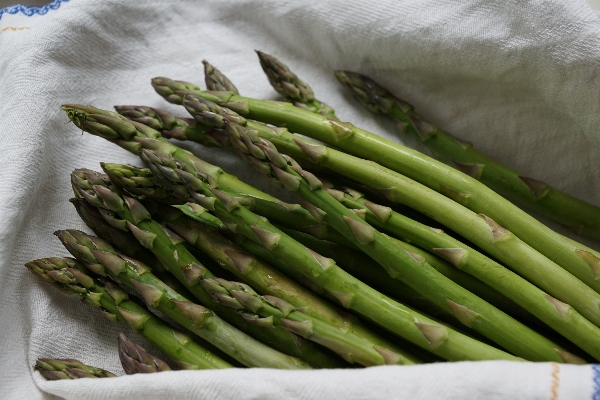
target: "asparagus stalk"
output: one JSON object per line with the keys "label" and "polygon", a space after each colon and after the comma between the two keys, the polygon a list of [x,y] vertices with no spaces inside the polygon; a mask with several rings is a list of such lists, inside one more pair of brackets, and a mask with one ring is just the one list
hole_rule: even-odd
{"label": "asparagus stalk", "polygon": [[153,275],[147,267],[139,262],[119,255],[108,243],[75,230],[56,231],[61,241],[72,254],[86,265],[97,270],[99,274],[109,275],[118,282],[136,291],[148,306],[159,311],[241,363],[249,367],[265,367],[289,369],[309,369],[308,365],[295,358],[280,353],[248,336],[222,320],[211,310],[194,303],[174,291]]}
{"label": "asparagus stalk", "polygon": [[[233,194],[246,196],[245,205],[260,215],[269,215],[271,219],[279,215],[287,222],[296,226],[302,226],[304,230],[312,234],[345,242],[342,236],[338,234],[333,230],[328,231],[326,225],[317,223],[308,212],[298,205],[287,204],[241,181],[234,176],[227,173],[219,167],[210,164],[196,157],[191,153],[176,146],[161,137],[159,132],[143,124],[128,120],[117,113],[99,109],[94,107],[70,104],[61,106],[71,121],[80,129],[108,140],[135,154],[139,154],[142,149],[154,149],[173,156],[192,166],[199,172],[209,176],[212,185]],[[239,119],[237,115],[230,112],[228,118]]]}
{"label": "asparagus stalk", "polygon": [[35,274],[64,293],[79,296],[89,304],[97,308],[111,320],[123,322],[145,338],[173,360],[184,369],[206,369],[231,368],[230,364],[210,352],[191,339],[188,335],[173,329],[150,312],[136,301],[129,299],[128,295],[117,286],[104,278],[93,278],[85,267],[78,261],[68,258],[46,258],[28,262],[25,266]]}
{"label": "asparagus stalk", "polygon": [[[304,161],[312,161],[324,167],[356,180],[365,185],[387,188],[382,190],[391,200],[400,199],[404,203],[425,213],[439,222],[453,229],[515,271],[522,275],[560,301],[570,305],[594,324],[600,326],[600,295],[578,279],[530,247],[486,215],[476,214],[457,203],[399,174],[372,163],[293,135],[289,131],[280,129],[276,132],[269,127],[248,120],[245,125],[263,139],[271,140],[278,150]],[[451,249],[460,248],[465,251],[473,251],[457,241],[452,241],[450,237],[442,234],[436,235],[437,231],[397,214],[391,219],[408,227],[396,233],[402,237],[406,237],[423,247],[429,249]],[[197,111],[209,108],[215,112],[219,111],[218,106],[194,95],[186,95],[184,105],[201,124],[207,125],[209,120]],[[369,215],[372,223],[383,224],[380,219],[387,220],[392,210],[373,203]],[[495,283],[491,286],[505,294],[514,292],[510,286],[494,278]],[[481,264],[487,268],[487,259],[480,257],[467,262],[474,265]],[[440,255],[451,258],[447,250],[434,250]],[[505,285],[503,289],[494,285]],[[374,213],[380,214],[377,218]]]}
{"label": "asparagus stalk", "polygon": [[205,82],[208,89],[209,90],[226,91],[230,91],[234,93],[239,93],[237,89],[233,83],[224,75],[207,61],[203,60],[202,62],[204,66],[205,78]]}
{"label": "asparagus stalk", "polygon": [[[244,332],[284,353],[301,358],[316,367],[334,368],[343,366],[343,361],[308,342],[304,342],[295,335],[282,329],[265,329],[252,323],[233,310],[216,302],[197,280],[201,277],[214,277],[214,275],[189,252],[183,243],[183,239],[165,227],[152,220],[149,213],[139,201],[126,196],[120,196],[117,189],[104,175],[87,170],[76,170],[71,176],[74,190],[77,196],[83,198],[103,211],[103,215],[110,223],[130,230],[138,240],[156,256],[167,268],[201,303]],[[256,359],[268,362],[279,361],[279,365],[287,365],[288,369],[295,366],[304,369],[305,365],[293,357],[285,356],[267,347],[257,342],[253,349],[264,354]],[[241,342],[250,343],[250,338],[245,337],[241,332],[233,331],[237,336],[241,336]],[[224,326],[230,331],[230,327],[223,322]],[[145,277],[153,277],[148,272]]]}
{"label": "asparagus stalk", "polygon": [[171,369],[165,362],[149,353],[143,348],[135,343],[121,332],[118,338],[118,348],[119,358],[126,374],[147,373],[161,372],[171,370]]}
{"label": "asparagus stalk", "polygon": [[196,176],[192,169],[181,170],[182,165],[160,152],[144,150],[141,158],[170,185],[186,186],[198,203],[207,205],[221,218],[233,223],[237,232],[244,235],[262,245],[281,259],[310,279],[316,282],[337,298],[341,305],[355,311],[421,347],[449,360],[507,359],[518,359],[500,350],[470,338],[438,323],[377,292],[343,271],[331,260],[312,252],[280,231],[262,218],[241,206],[233,197],[216,189],[211,189],[209,185]]}
{"label": "asparagus stalk", "polygon": [[375,347],[386,348],[403,355],[403,362],[416,363],[416,359],[405,353],[402,349],[383,339],[366,328],[354,317],[337,309],[327,302],[311,293],[282,273],[241,248],[210,228],[205,227],[205,211],[198,215],[195,211],[199,206],[195,203],[189,203],[178,208],[194,219],[186,217],[176,210],[170,210],[159,209],[156,214],[158,219],[193,246],[210,256],[219,265],[263,294],[280,298],[310,317],[317,318],[344,331],[350,330],[355,334],[371,342]]}
{"label": "asparagus stalk", "polygon": [[[284,64],[276,58],[260,51],[256,51],[262,68],[272,86],[277,92],[296,106],[332,119],[338,120],[333,109],[324,103],[316,99],[310,86],[301,80]],[[227,89],[213,89],[209,87],[208,90],[229,90]]]}
{"label": "asparagus stalk", "polygon": [[[381,190],[389,200],[407,205],[435,219],[483,248],[482,241],[489,247],[490,226],[485,221],[494,220],[494,225],[507,230],[600,293],[600,253],[573,241],[553,231],[472,177],[420,153],[356,127],[349,123],[335,121],[288,104],[253,99],[236,95],[230,92],[206,92],[189,83],[156,77],[152,82],[156,91],[168,101],[177,104],[182,104],[184,95],[193,94],[234,110],[246,117],[275,125],[285,125],[289,130],[303,134],[339,148],[348,153],[381,164],[365,163],[340,165],[344,174],[368,186]],[[453,210],[440,206],[443,196],[436,196],[434,191],[438,191],[471,210],[490,219],[480,218],[479,229],[472,229],[471,224],[466,222],[463,211]],[[322,146],[303,147],[319,165],[323,166],[322,159],[327,157],[330,151]],[[402,186],[390,184],[389,176],[394,176],[395,181],[403,181]],[[486,225],[488,234],[481,234]],[[427,135],[428,131],[422,130],[421,135]],[[394,170],[407,176],[392,173]],[[408,193],[405,189],[406,185],[410,188]],[[423,195],[417,200],[414,196]]]}
{"label": "asparagus stalk", "polygon": [[[335,75],[340,82],[351,90],[357,100],[371,111],[388,116],[397,121],[402,131],[413,135],[443,160],[454,165],[458,169],[485,184],[509,200],[539,214],[565,225],[579,234],[600,240],[600,208],[564,193],[539,180],[527,177],[476,151],[471,144],[461,141],[427,121],[416,113],[413,106],[399,99],[379,84],[366,76],[351,71],[336,71]],[[422,135],[422,131],[428,132]]]}
{"label": "asparagus stalk", "polygon": [[116,377],[116,375],[110,372],[100,368],[87,365],[75,359],[62,359],[38,358],[34,367],[34,369],[39,371],[42,376],[47,380],[79,379],[82,378],[99,378]]}

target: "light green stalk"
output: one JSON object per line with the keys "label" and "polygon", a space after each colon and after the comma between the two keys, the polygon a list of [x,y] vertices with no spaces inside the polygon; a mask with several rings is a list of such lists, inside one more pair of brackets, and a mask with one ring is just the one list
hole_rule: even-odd
{"label": "light green stalk", "polygon": [[[509,231],[500,226],[488,216],[475,213],[455,202],[399,174],[375,164],[294,135],[283,129],[275,129],[248,120],[245,125],[263,139],[271,141],[279,151],[306,162],[313,162],[368,186],[378,188],[392,201],[396,200],[422,212],[454,230],[490,254],[508,267],[522,275],[558,300],[571,306],[593,323],[600,326],[600,294],[589,287],[555,263],[536,251]],[[427,249],[440,249],[454,248],[462,245],[459,241],[449,242],[442,240],[442,236],[436,235],[434,230],[398,214],[397,220],[410,227],[396,234],[411,239],[418,245]],[[209,102],[194,95],[186,95],[184,105],[204,126],[209,122],[196,112],[206,109]],[[377,218],[371,215],[371,219],[387,219],[391,209],[373,204],[371,212],[382,214]],[[509,284],[504,288],[489,285],[504,293],[513,293]],[[479,258],[471,264],[487,265],[486,258]],[[209,104],[214,112],[218,112],[218,106]],[[436,253],[447,255],[443,250]],[[503,281],[494,285],[504,285]],[[534,313],[532,309],[527,310]]]}
{"label": "light green stalk", "polygon": [[92,378],[99,378],[116,377],[116,375],[110,372],[100,368],[87,365],[75,359],[62,359],[38,358],[34,367],[46,380],[60,380],[69,379]]}
{"label": "light green stalk", "polygon": [[241,363],[249,367],[265,367],[291,369],[306,369],[310,367],[297,359],[278,352],[244,334],[218,317],[212,310],[194,303],[180,295],[154,276],[146,266],[135,260],[118,255],[108,243],[79,231],[65,230],[56,233],[69,252],[90,268],[92,268],[101,275],[109,276],[118,282],[136,291],[148,306],[159,311]]}
{"label": "light green stalk", "polygon": [[[443,358],[453,360],[507,359],[517,360],[513,356],[457,332],[412,310],[372,289],[345,272],[336,265],[334,261],[311,251],[285,234],[260,217],[243,207],[231,196],[216,189],[211,189],[207,183],[198,178],[194,171],[177,164],[173,159],[159,152],[144,150],[141,158],[158,174],[172,185],[186,186],[197,202],[215,212],[219,218],[235,225],[235,230],[262,245],[305,276],[317,283],[335,297],[342,306],[355,311],[379,324],[390,331]],[[561,360],[551,346],[552,359]]]}
{"label": "light green stalk", "polygon": [[403,355],[402,360],[413,364],[419,361],[390,342],[383,339],[362,325],[356,317],[341,311],[296,283],[285,274],[267,264],[238,246],[212,229],[206,227],[206,209],[198,213],[198,208],[204,208],[195,203],[189,203],[178,208],[191,218],[186,217],[176,210],[165,210],[164,207],[157,210],[156,217],[159,222],[167,223],[167,226],[196,248],[208,255],[219,265],[237,277],[263,294],[278,297],[290,304],[308,316],[317,318],[344,331],[350,330],[355,334],[371,342],[373,346],[384,348]]}
{"label": "light green stalk", "polygon": [[181,367],[185,369],[202,369],[231,368],[230,364],[210,352],[191,339],[188,335],[173,329],[137,302],[129,298],[127,294],[110,281],[100,278],[93,278],[81,262],[68,258],[46,258],[30,262],[25,265],[32,272],[64,293],[78,295],[87,303],[98,308],[105,316],[114,321],[123,322],[145,338],[173,360]]}
{"label": "light green stalk", "polygon": [[[467,222],[463,212],[443,204],[445,195],[465,207],[494,221],[496,226],[504,228],[600,293],[600,253],[575,242],[553,231],[472,177],[418,152],[344,122],[338,122],[286,103],[258,100],[240,96],[229,92],[206,92],[189,83],[171,80],[167,78],[155,78],[152,83],[156,91],[172,103],[181,104],[186,94],[194,94],[233,110],[248,118],[275,125],[284,125],[291,131],[309,136],[336,147],[355,156],[374,161],[357,163],[351,158],[346,158],[353,164],[339,164],[340,170],[336,170],[366,185],[380,190],[392,201],[405,204],[431,217],[465,237],[482,248],[488,247],[492,239],[487,219],[482,217],[474,230],[471,224],[474,220]],[[315,162],[321,166],[329,151],[322,146],[315,146],[310,148],[310,154]],[[405,175],[395,174],[393,170]],[[429,132],[421,132],[424,136]]]}
{"label": "light green stalk", "polygon": [[579,234],[600,240],[600,208],[573,197],[552,187],[544,182],[524,176],[475,150],[471,144],[457,139],[448,133],[430,123],[416,113],[413,106],[399,99],[373,80],[363,75],[348,71],[336,71],[335,75],[340,82],[349,88],[357,99],[371,111],[389,116],[398,122],[401,130],[414,136],[444,161],[483,183],[509,200],[539,214],[563,224]]}
{"label": "light green stalk", "polygon": [[[258,55],[261,66],[273,88],[281,95],[296,106],[322,115],[330,119],[338,120],[333,109],[326,104],[316,99],[312,90],[308,84],[301,80],[284,64],[276,58],[260,51],[256,51]],[[227,89],[214,89],[208,88],[208,90],[229,90]]]}

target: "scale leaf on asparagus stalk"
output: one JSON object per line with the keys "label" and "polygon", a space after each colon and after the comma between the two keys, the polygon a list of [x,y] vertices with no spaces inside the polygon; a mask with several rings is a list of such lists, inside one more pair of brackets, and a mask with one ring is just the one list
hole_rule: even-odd
{"label": "scale leaf on asparagus stalk", "polygon": [[[341,305],[366,316],[389,330],[442,357],[451,360],[504,359],[518,359],[509,354],[473,339],[426,317],[375,291],[341,270],[334,261],[318,255],[292,239],[263,219],[240,205],[233,196],[212,188],[198,176],[197,172],[172,158],[155,151],[143,150],[142,159],[170,185],[187,187],[192,197],[202,204],[211,204],[210,208],[220,218],[234,224],[237,232],[246,235],[287,262],[303,274],[324,287],[331,294],[337,298]],[[550,352],[554,360],[562,361],[552,346]],[[286,185],[295,185],[292,181]]]}
{"label": "scale leaf on asparagus stalk", "polygon": [[[499,226],[506,229],[600,293],[600,253],[573,241],[553,231],[472,177],[418,152],[366,131],[346,122],[339,122],[286,103],[258,100],[221,91],[203,91],[193,84],[161,77],[153,79],[152,83],[156,91],[168,101],[177,104],[182,104],[185,95],[193,94],[235,111],[245,117],[275,125],[286,126],[290,131],[300,133],[336,147],[352,155],[378,163],[340,164],[341,169],[354,180],[381,191],[389,200],[407,205],[437,220],[481,247],[480,233],[473,235],[470,224],[464,221],[461,214],[432,204],[442,200],[433,193],[439,192],[477,213],[487,216]],[[302,146],[306,154],[300,162],[306,159],[322,166],[321,160],[327,157],[328,150],[321,145]],[[404,184],[410,187],[409,195],[422,194],[426,201],[405,195]],[[397,181],[405,181],[402,185],[391,185],[387,179],[391,174]],[[478,224],[489,233],[494,227],[488,224],[486,219],[480,218],[488,227]],[[432,190],[427,193],[425,186]]]}
{"label": "scale leaf on asparagus stalk", "polygon": [[145,338],[184,369],[205,369],[228,368],[232,366],[194,341],[187,335],[174,329],[156,317],[145,307],[133,300],[115,284],[103,278],[94,277],[81,262],[69,258],[45,258],[32,261],[25,265],[29,270],[65,294],[70,294],[79,296],[87,303],[97,308],[110,320],[123,322]]}
{"label": "scale leaf on asparagus stalk", "polygon": [[375,113],[387,115],[397,121],[401,132],[413,135],[444,161],[485,184],[509,200],[528,209],[560,223],[582,235],[600,239],[600,208],[575,198],[550,186],[543,182],[525,176],[476,151],[471,144],[457,139],[450,134],[435,126],[416,113],[413,106],[399,99],[372,79],[359,73],[347,71],[336,71],[335,76],[344,85],[350,89],[356,99],[367,108]]}

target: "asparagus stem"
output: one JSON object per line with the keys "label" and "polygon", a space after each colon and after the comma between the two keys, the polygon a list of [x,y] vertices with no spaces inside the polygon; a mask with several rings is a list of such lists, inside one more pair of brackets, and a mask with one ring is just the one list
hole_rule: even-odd
{"label": "asparagus stem", "polygon": [[[427,121],[416,113],[413,106],[399,99],[379,84],[366,76],[351,71],[336,71],[335,75],[340,82],[350,89],[359,102],[373,112],[386,115],[397,121],[404,131],[414,136],[443,160],[465,173],[480,181],[509,200],[539,214],[556,221],[570,228],[579,234],[600,240],[600,208],[575,198],[540,181],[523,175],[482,154],[473,148],[472,144],[461,141]],[[427,130],[427,135],[422,135],[418,132]]]}
{"label": "asparagus stem", "polygon": [[165,362],[149,353],[143,348],[127,337],[122,332],[119,334],[118,341],[119,358],[126,374],[147,373],[151,373],[172,370]]}
{"label": "asparagus stem", "polygon": [[266,367],[290,369],[305,369],[310,367],[297,359],[278,352],[246,335],[221,319],[211,310],[192,302],[174,291],[153,275],[147,267],[138,261],[121,256],[107,243],[98,238],[91,237],[82,232],[71,230],[64,230],[56,233],[69,252],[90,268],[92,266],[101,274],[109,275],[118,282],[136,291],[148,306],[161,312],[244,365],[250,367]]}
{"label": "asparagus stem", "polygon": [[[183,239],[150,218],[150,214],[138,200],[125,196],[120,196],[116,187],[109,181],[107,176],[87,170],[76,170],[71,176],[76,196],[82,198],[101,209],[104,217],[111,223],[129,229],[142,244],[152,252],[167,268],[204,306],[209,308],[244,332],[284,353],[301,358],[316,367],[341,367],[345,364],[339,358],[308,342],[304,342],[295,335],[282,329],[264,329],[245,319],[233,310],[216,302],[198,281],[199,276],[214,277],[214,275],[189,252],[183,243]],[[304,363],[266,347],[257,341],[254,348],[265,353],[256,359],[270,362],[271,358],[289,367],[305,368]],[[243,341],[247,342],[251,339],[239,332],[235,332],[237,336],[242,336]]]}
{"label": "asparagus stem", "polygon": [[183,368],[188,369],[204,369],[231,368],[230,364],[216,356],[194,341],[187,335],[174,329],[156,317],[142,305],[128,297],[126,293],[109,281],[102,278],[93,278],[83,264],[70,258],[46,258],[28,262],[25,266],[35,274],[64,293],[78,295],[89,304],[96,307],[111,320],[123,322],[144,337]]}
{"label": "asparagus stem", "polygon": [[[156,91],[168,101],[181,105],[186,94],[193,94],[239,112],[242,116],[275,125],[284,125],[291,131],[303,134],[339,148],[347,153],[373,161],[381,165],[362,162],[340,166],[354,179],[365,185],[379,189],[392,201],[405,204],[437,220],[491,253],[482,244],[489,248],[490,227],[482,217],[477,225],[481,229],[473,229],[463,216],[465,212],[441,206],[444,196],[434,195],[436,190],[476,213],[485,215],[541,253],[600,293],[600,253],[573,241],[553,231],[472,177],[418,152],[344,122],[337,122],[288,104],[247,98],[228,92],[206,92],[189,83],[162,78],[155,78],[152,83]],[[313,146],[308,150],[317,164],[324,166],[321,161],[330,152],[321,146]],[[402,184],[390,184],[390,176]],[[430,134],[427,130],[421,129],[421,135]],[[411,187],[408,194],[403,188],[407,186]],[[422,196],[418,199],[414,198],[418,194]],[[392,171],[404,174],[407,178]]]}
{"label": "asparagus stem", "polygon": [[[324,116],[331,119],[338,120],[333,109],[329,106],[315,98],[312,89],[306,83],[301,80],[284,64],[276,58],[260,51],[256,51],[262,68],[266,75],[272,87],[281,95],[296,106]],[[208,88],[208,90],[229,90],[227,89],[214,89]]]}
{"label": "asparagus stem", "polygon": [[34,367],[35,370],[38,370],[43,377],[48,380],[76,379],[85,378],[98,378],[117,377],[112,373],[100,368],[87,365],[75,359],[62,359],[38,358]]}
{"label": "asparagus stem", "polygon": [[[494,220],[483,214],[476,214],[457,203],[399,174],[377,165],[291,134],[286,130],[280,129],[276,131],[267,126],[247,121],[246,126],[262,138],[271,141],[280,151],[305,161],[312,161],[331,170],[369,186],[379,188],[392,200],[398,200],[426,214],[459,233],[503,263],[541,288],[560,301],[570,305],[594,324],[600,327],[600,295],[575,277],[533,249],[509,231],[499,226]],[[407,227],[396,233],[401,237],[406,237],[423,247],[444,256],[448,256],[448,251],[432,250],[461,248],[466,251],[474,251],[445,235],[436,235],[436,231],[396,213],[392,220]],[[201,104],[208,102],[193,95],[186,95],[184,105],[201,124],[206,125],[209,121],[196,111],[207,108]],[[380,219],[387,219],[391,213],[391,209],[372,204],[369,216],[372,223],[383,224]],[[495,283],[491,286],[505,294],[514,292],[511,287],[494,279]],[[478,258],[472,264],[488,265],[486,258]],[[211,104],[212,109],[218,113],[217,105]],[[369,207],[356,205],[365,210]],[[505,285],[503,289],[494,285]],[[338,199],[342,199],[343,195],[339,193]],[[538,303],[546,300],[536,299]]]}
{"label": "asparagus stem", "polygon": [[296,283],[283,273],[267,264],[230,241],[212,229],[206,227],[206,219],[202,217],[205,213],[198,216],[192,209],[199,206],[194,203],[189,203],[178,208],[197,221],[184,216],[175,210],[170,210],[159,209],[156,214],[159,221],[168,224],[167,226],[196,248],[207,254],[221,266],[263,294],[280,298],[289,303],[309,316],[314,317],[345,331],[350,330],[355,334],[371,342],[375,346],[388,349],[402,355],[403,362],[416,363],[417,359],[408,355],[401,349],[365,328],[355,317],[339,310]]}
{"label": "asparagus stem", "polygon": [[[167,183],[176,186],[187,186],[190,193],[199,203],[211,204],[211,209],[220,218],[235,224],[236,231],[250,238],[263,246],[307,277],[316,282],[336,297],[341,305],[357,312],[397,334],[445,359],[455,360],[502,359],[518,359],[504,352],[470,338],[436,322],[375,291],[337,267],[334,261],[312,252],[280,231],[262,218],[241,206],[233,197],[216,189],[212,189],[189,168],[184,171],[182,165],[160,152],[144,150],[141,158]],[[558,358],[552,347],[553,359]]]}

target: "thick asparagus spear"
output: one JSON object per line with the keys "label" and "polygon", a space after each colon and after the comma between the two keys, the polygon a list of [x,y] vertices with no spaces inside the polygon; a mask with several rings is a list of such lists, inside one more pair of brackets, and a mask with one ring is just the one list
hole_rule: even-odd
{"label": "thick asparagus spear", "polygon": [[265,367],[289,369],[306,369],[310,367],[298,359],[282,354],[244,334],[218,317],[213,311],[190,301],[170,288],[152,274],[148,267],[135,260],[118,255],[108,243],[79,231],[72,230],[56,231],[56,233],[69,252],[90,268],[92,265],[100,274],[109,275],[118,282],[136,291],[149,307],[154,308],[238,361],[247,367]]}
{"label": "thick asparagus spear", "polygon": [[[76,170],[72,175],[72,184],[76,195],[103,210],[103,215],[109,223],[129,229],[142,244],[152,252],[183,285],[204,305],[232,324],[253,337],[283,352],[303,359],[315,367],[343,367],[344,363],[341,359],[308,342],[304,343],[295,335],[282,329],[264,329],[253,324],[235,311],[216,302],[197,280],[201,277],[214,277],[214,275],[191,254],[183,244],[184,240],[171,231],[151,219],[149,213],[139,201],[126,196],[120,196],[116,187],[108,180],[107,176],[87,170]],[[300,369],[305,365],[298,360],[294,360],[267,347],[263,349],[264,355],[255,359],[269,362],[271,356],[274,361],[280,360],[280,364],[288,364],[288,368],[297,364]],[[223,325],[230,331],[241,337],[241,342],[249,342],[250,338],[237,331],[232,331],[228,325]],[[253,350],[259,351],[264,345],[257,343]],[[142,276],[151,277],[151,274],[147,273]],[[246,361],[252,363],[252,359]]]}
{"label": "thick asparagus spear", "polygon": [[419,314],[399,303],[375,291],[343,271],[331,260],[312,252],[277,229],[262,218],[241,206],[233,197],[216,189],[212,189],[189,168],[185,171],[181,169],[182,165],[160,152],[144,150],[141,157],[157,173],[172,185],[186,186],[197,202],[207,205],[221,218],[235,224],[236,231],[250,238],[263,246],[303,274],[320,285],[337,298],[340,304],[361,314],[397,334],[443,358],[451,360],[504,359],[517,359],[502,351],[474,340]]}
{"label": "thick asparagus spear", "polygon": [[[569,304],[592,322],[600,327],[600,295],[575,277],[533,249],[485,215],[478,215],[457,203],[399,174],[372,163],[293,135],[289,131],[280,129],[276,132],[269,127],[248,120],[245,125],[262,138],[272,141],[280,151],[305,161],[311,160],[320,165],[367,185],[389,188],[383,191],[393,198],[400,198],[404,203],[416,208],[456,231],[518,273],[522,275],[560,301]],[[466,251],[473,251],[457,241],[444,241],[452,238],[442,234],[436,235],[436,231],[396,213],[393,220],[411,227],[396,233],[411,240],[427,249],[450,249],[461,248]],[[215,104],[193,95],[185,95],[184,105],[201,124],[206,125],[210,122],[197,111],[203,110],[205,116],[208,110],[219,113],[220,109]],[[368,217],[376,224],[384,224],[381,220],[387,220],[393,210],[373,204]],[[493,279],[496,285],[505,285],[502,290],[498,287],[492,286],[506,295],[515,290],[503,280]],[[466,261],[470,265],[480,265],[489,268],[485,257]],[[434,251],[448,258],[450,253],[446,250]],[[543,299],[536,299],[537,304]]]}
{"label": "thick asparagus spear", "polygon": [[418,361],[400,349],[383,339],[366,328],[353,316],[339,310],[295,282],[283,273],[250,254],[215,231],[204,226],[206,220],[201,217],[205,212],[198,216],[194,210],[199,206],[194,203],[189,203],[179,208],[193,219],[187,217],[177,210],[159,209],[156,214],[159,221],[168,224],[168,227],[177,233],[189,243],[211,257],[219,265],[263,294],[280,298],[311,317],[317,318],[342,330],[350,330],[354,333],[372,342],[373,346],[389,349],[398,354],[403,354],[402,360],[413,363]]}
{"label": "thick asparagus spear", "polygon": [[413,106],[399,99],[379,84],[366,76],[351,71],[336,71],[335,75],[340,82],[350,89],[358,101],[373,112],[386,115],[397,121],[401,130],[414,136],[443,160],[454,165],[458,169],[485,184],[509,200],[539,214],[556,221],[572,229],[579,234],[600,240],[600,208],[564,193],[539,180],[527,177],[476,151],[471,144],[459,140],[448,133],[430,123],[416,113]]}
{"label": "thick asparagus spear", "polygon": [[34,369],[39,371],[42,376],[48,380],[78,379],[81,378],[99,378],[116,377],[116,375],[110,372],[100,368],[87,365],[75,359],[62,359],[40,358],[36,360],[36,363]]}
{"label": "thick asparagus spear", "polygon": [[136,301],[129,299],[128,295],[113,283],[103,278],[93,278],[81,262],[68,258],[46,258],[28,262],[25,266],[32,272],[64,293],[78,295],[89,304],[96,307],[111,320],[123,322],[144,337],[183,368],[188,369],[204,369],[231,368],[230,364],[210,352],[191,339],[188,335],[173,329],[155,316],[143,306]]}
{"label": "thick asparagus spear", "polygon": [[[258,55],[261,66],[267,77],[270,83],[277,92],[296,106],[322,115],[330,119],[338,120],[333,109],[324,103],[316,99],[312,90],[306,83],[301,80],[284,64],[274,57],[260,51],[256,51]],[[208,88],[208,90],[229,90],[227,89],[216,89]]]}
{"label": "thick asparagus spear", "polygon": [[121,332],[118,338],[118,348],[119,358],[126,374],[147,373],[151,373],[172,370],[165,362],[149,353],[143,348],[130,339]]}
{"label": "thick asparagus spear", "polygon": [[[435,219],[454,230],[481,247],[473,238],[481,235],[464,220],[463,213],[444,209],[438,205],[441,200],[432,191],[438,191],[477,213],[485,215],[495,222],[495,226],[510,230],[513,234],[584,282],[595,290],[600,292],[600,253],[567,238],[550,229],[472,177],[418,152],[344,122],[335,121],[289,104],[258,100],[237,95],[230,92],[207,92],[190,83],[156,77],[152,82],[156,91],[168,101],[181,105],[185,94],[194,94],[239,112],[246,117],[275,125],[285,125],[289,130],[315,138],[356,156],[373,161],[381,165],[362,162],[344,165],[343,170],[354,179],[368,186],[381,190],[389,200],[405,204]],[[307,149],[314,161],[323,166],[321,160],[327,157],[329,151],[322,146],[314,146]],[[392,184],[386,179],[390,175],[403,180],[410,188],[409,194],[401,187]],[[410,198],[417,192],[423,194],[426,200]],[[400,175],[393,175],[391,171],[396,171],[415,181],[408,180]],[[488,219],[480,218],[479,227],[485,228],[481,222],[485,223]],[[429,192],[416,182],[433,189]],[[488,225],[486,238],[488,242],[490,229]]]}

